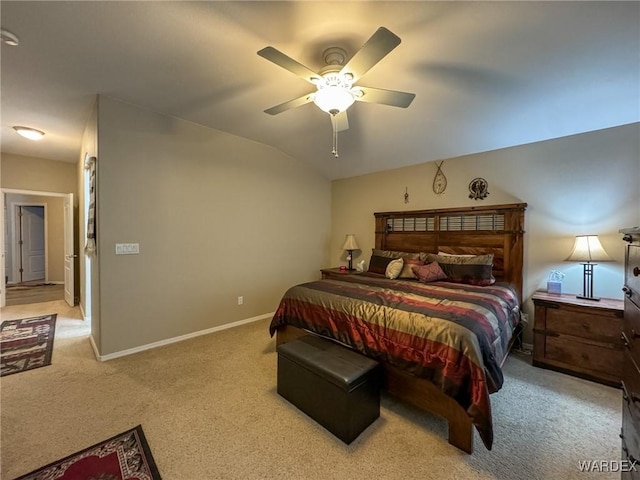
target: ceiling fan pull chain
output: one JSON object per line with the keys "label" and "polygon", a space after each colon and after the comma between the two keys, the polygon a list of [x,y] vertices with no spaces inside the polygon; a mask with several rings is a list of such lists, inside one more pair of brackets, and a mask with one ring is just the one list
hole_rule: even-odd
{"label": "ceiling fan pull chain", "polygon": [[339,157],[338,152],[338,136],[337,123],[336,116],[332,114],[331,115],[331,120],[333,135],[333,144],[332,153],[336,159]]}

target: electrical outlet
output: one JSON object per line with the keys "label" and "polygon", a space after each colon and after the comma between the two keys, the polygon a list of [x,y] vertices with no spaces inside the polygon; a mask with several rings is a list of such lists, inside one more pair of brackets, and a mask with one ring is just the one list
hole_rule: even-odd
{"label": "electrical outlet", "polygon": [[238,296],[237,299],[237,304],[239,305],[243,305],[244,301],[244,300],[243,296]]}

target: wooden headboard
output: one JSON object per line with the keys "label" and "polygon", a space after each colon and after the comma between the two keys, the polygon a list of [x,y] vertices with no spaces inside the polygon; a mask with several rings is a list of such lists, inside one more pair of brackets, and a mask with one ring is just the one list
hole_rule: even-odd
{"label": "wooden headboard", "polygon": [[527,203],[485,206],[376,213],[375,248],[395,251],[437,253],[438,251],[455,254],[494,254],[493,274],[497,281],[509,282],[516,290],[522,305],[523,275],[523,256],[524,215]]}

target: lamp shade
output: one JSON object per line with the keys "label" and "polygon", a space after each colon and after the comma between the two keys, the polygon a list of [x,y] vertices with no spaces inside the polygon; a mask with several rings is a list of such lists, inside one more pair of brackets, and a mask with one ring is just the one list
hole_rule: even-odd
{"label": "lamp shade", "polygon": [[347,234],[345,240],[345,241],[342,247],[343,250],[358,250],[359,248],[354,234]]}
{"label": "lamp shade", "polygon": [[613,261],[611,257],[605,251],[596,235],[585,235],[581,236],[576,236],[574,246],[570,254],[566,259],[566,261],[588,262],[594,262]]}

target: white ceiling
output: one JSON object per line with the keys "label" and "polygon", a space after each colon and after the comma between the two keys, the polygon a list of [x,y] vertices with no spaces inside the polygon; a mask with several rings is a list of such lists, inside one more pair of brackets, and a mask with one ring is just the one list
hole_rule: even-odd
{"label": "white ceiling", "polygon": [[[96,94],[103,94],[269,145],[313,166],[328,178],[334,179],[570,135],[640,121],[640,2],[208,2],[42,2],[2,0],[0,13],[2,26],[20,37],[19,47],[1,46],[2,152],[69,161],[79,159],[82,132]],[[262,110],[312,91],[310,84],[255,54],[269,44],[315,71],[323,67],[322,51],[329,46],[341,46],[352,56],[381,25],[400,36],[402,43],[362,78],[360,85],[417,93],[408,109],[356,102],[349,110],[350,129],[339,135],[340,158],[331,156],[331,128],[328,116],[311,103],[272,117]],[[47,132],[42,142],[30,142],[14,133],[13,125],[27,125]]]}

